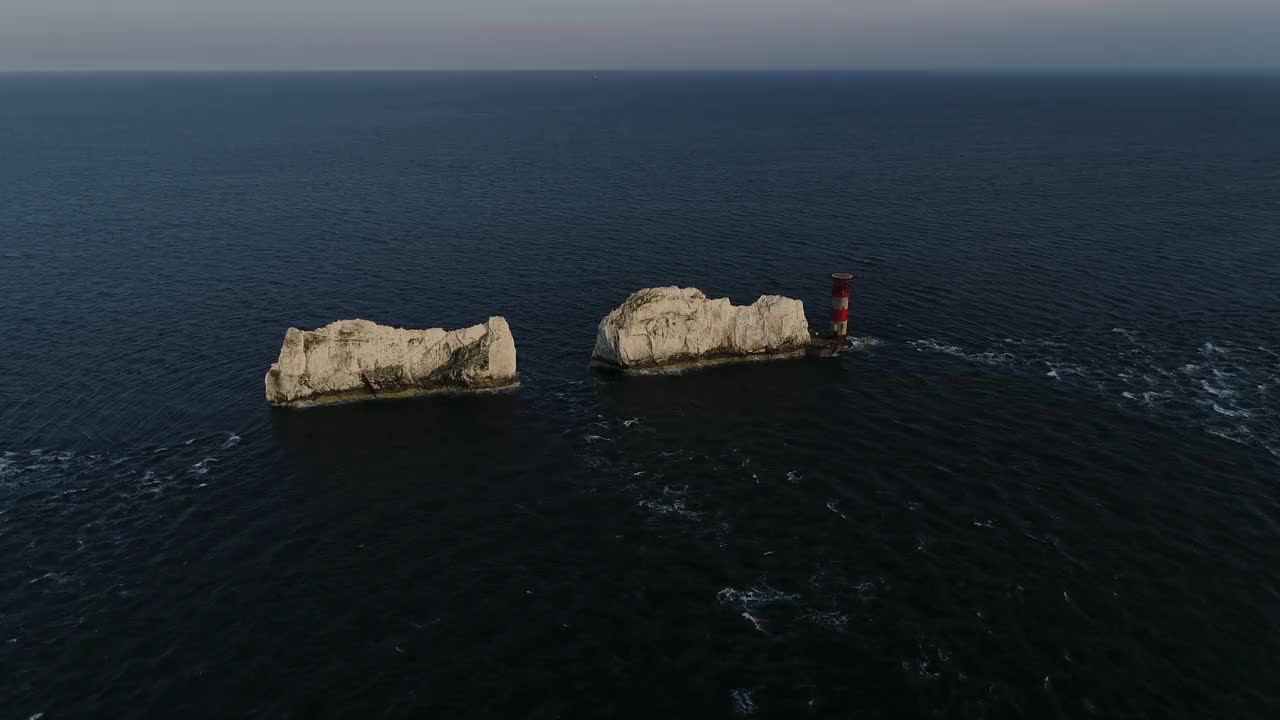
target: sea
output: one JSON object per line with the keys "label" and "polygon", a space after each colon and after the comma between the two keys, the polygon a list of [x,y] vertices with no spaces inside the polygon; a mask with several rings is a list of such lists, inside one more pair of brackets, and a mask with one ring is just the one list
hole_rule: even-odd
{"label": "sea", "polygon": [[[3,718],[1280,718],[1280,75],[896,73],[531,73],[17,74],[0,76],[0,708]],[[286,331],[354,317],[402,327],[465,327],[503,314],[516,337],[522,386],[513,392],[286,410],[268,406],[262,382]],[[855,273],[850,331],[875,343],[836,357],[729,366],[667,377],[611,378],[587,367],[599,319],[640,287],[679,285],[748,304],[764,293],[800,297],[813,324],[827,321],[831,272]]]}

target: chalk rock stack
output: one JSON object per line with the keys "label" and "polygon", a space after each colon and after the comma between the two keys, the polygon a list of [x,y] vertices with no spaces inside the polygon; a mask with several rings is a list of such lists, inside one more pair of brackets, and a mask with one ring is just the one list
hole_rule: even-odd
{"label": "chalk rock stack", "polygon": [[709,299],[699,290],[692,288],[665,287],[639,290],[600,322],[592,364],[636,372],[674,371],[702,365],[797,356],[803,354],[810,337],[802,301],[779,296],[763,296],[750,306],[733,306],[727,298]]}
{"label": "chalk rock stack", "polygon": [[265,376],[266,396],[273,405],[302,406],[366,399],[400,397],[444,391],[474,391],[510,387],[518,384],[515,343],[505,318],[494,316],[481,325],[450,331],[438,328],[420,330],[389,327],[364,320],[340,320],[312,332],[288,328],[278,359]]}

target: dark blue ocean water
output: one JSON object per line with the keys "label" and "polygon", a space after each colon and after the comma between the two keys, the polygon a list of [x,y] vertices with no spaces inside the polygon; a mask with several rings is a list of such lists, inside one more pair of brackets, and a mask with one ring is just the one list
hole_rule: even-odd
{"label": "dark blue ocean water", "polygon": [[[0,76],[0,714],[7,718],[699,717],[1274,718],[1280,715],[1280,174],[1280,78],[776,74],[320,74],[313,75]],[[856,271],[852,329],[882,344],[833,360],[772,363],[625,381],[593,376],[586,367],[598,319],[636,288],[679,283],[745,303],[766,292],[802,297],[814,322],[825,314],[828,272]],[[286,329],[354,317],[413,327],[472,325],[497,312],[511,321],[525,385],[515,393],[283,411],[268,409],[261,382]]]}

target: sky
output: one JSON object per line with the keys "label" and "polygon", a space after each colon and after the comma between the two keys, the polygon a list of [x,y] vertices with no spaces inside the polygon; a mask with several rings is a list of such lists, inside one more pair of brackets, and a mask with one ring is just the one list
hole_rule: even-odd
{"label": "sky", "polygon": [[262,69],[952,69],[1062,70],[1243,69],[1280,70],[1280,0],[0,0],[0,70],[210,69],[239,70]]}

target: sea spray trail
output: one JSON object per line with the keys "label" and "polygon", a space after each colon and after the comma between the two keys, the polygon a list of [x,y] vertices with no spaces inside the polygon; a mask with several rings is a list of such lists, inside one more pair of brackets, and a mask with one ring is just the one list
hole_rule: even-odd
{"label": "sea spray trail", "polygon": [[1140,332],[1113,327],[1110,337],[1079,338],[1055,337],[1034,339],[1002,338],[991,341],[982,349],[967,350],[956,344],[931,338],[907,342],[918,351],[937,352],[1015,372],[1043,374],[1046,378],[1072,384],[1114,400],[1129,409],[1196,426],[1216,436],[1259,447],[1280,458],[1280,405],[1276,404],[1273,390],[1280,381],[1280,365],[1269,349],[1225,340],[1178,346],[1157,340]]}

